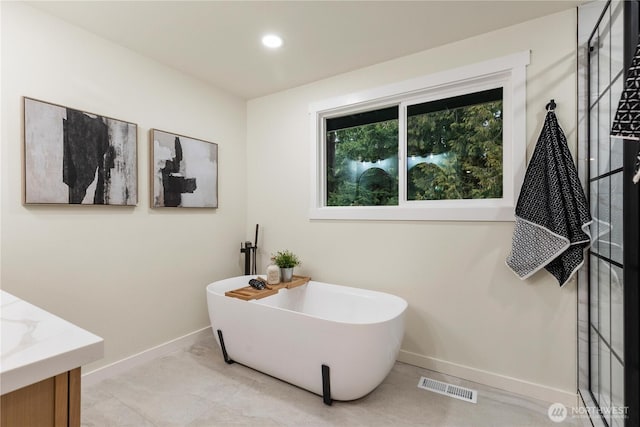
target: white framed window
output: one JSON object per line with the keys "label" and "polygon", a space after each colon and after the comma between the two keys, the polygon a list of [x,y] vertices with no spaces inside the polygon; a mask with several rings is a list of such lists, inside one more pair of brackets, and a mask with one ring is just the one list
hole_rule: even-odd
{"label": "white framed window", "polygon": [[515,204],[526,166],[526,67],[529,63],[530,52],[527,51],[427,76],[311,104],[309,108],[312,150],[311,168],[312,178],[310,219],[397,220],[467,220],[510,221],[514,219]]}

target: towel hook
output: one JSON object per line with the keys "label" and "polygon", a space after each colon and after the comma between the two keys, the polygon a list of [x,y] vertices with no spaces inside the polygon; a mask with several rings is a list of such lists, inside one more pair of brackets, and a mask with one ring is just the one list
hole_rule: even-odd
{"label": "towel hook", "polygon": [[549,103],[545,107],[547,111],[554,111],[556,107],[556,104],[554,99],[551,99]]}

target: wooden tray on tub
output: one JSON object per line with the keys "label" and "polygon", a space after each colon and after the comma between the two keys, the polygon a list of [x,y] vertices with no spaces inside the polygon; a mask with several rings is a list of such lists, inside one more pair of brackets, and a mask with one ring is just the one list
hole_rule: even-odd
{"label": "wooden tray on tub", "polygon": [[[311,280],[311,277],[294,275],[291,282],[282,282],[276,285],[267,285],[264,289],[260,290],[254,288],[249,285],[241,288],[225,292],[225,296],[237,298],[244,300],[260,299],[277,293],[281,289],[285,288],[290,289],[306,284]],[[266,283],[266,279],[260,277],[256,278]]]}

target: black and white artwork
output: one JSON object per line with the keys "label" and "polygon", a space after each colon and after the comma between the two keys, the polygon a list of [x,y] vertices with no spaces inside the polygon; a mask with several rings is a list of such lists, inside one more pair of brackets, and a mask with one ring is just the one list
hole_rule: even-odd
{"label": "black and white artwork", "polygon": [[218,160],[218,148],[217,144],[172,133],[151,129],[152,147],[152,169],[153,173],[152,196],[152,207],[187,207],[218,208],[218,186],[217,182]]}
{"label": "black and white artwork", "polygon": [[67,204],[136,206],[137,202],[137,128],[135,124],[28,98],[24,98],[25,145],[24,167],[25,187],[24,201],[28,204]]}

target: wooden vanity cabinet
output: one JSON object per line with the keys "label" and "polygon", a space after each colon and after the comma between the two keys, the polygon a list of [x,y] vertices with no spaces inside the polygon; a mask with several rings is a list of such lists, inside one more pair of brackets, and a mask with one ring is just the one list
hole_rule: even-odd
{"label": "wooden vanity cabinet", "polygon": [[80,367],[8,393],[1,396],[0,427],[80,427]]}

